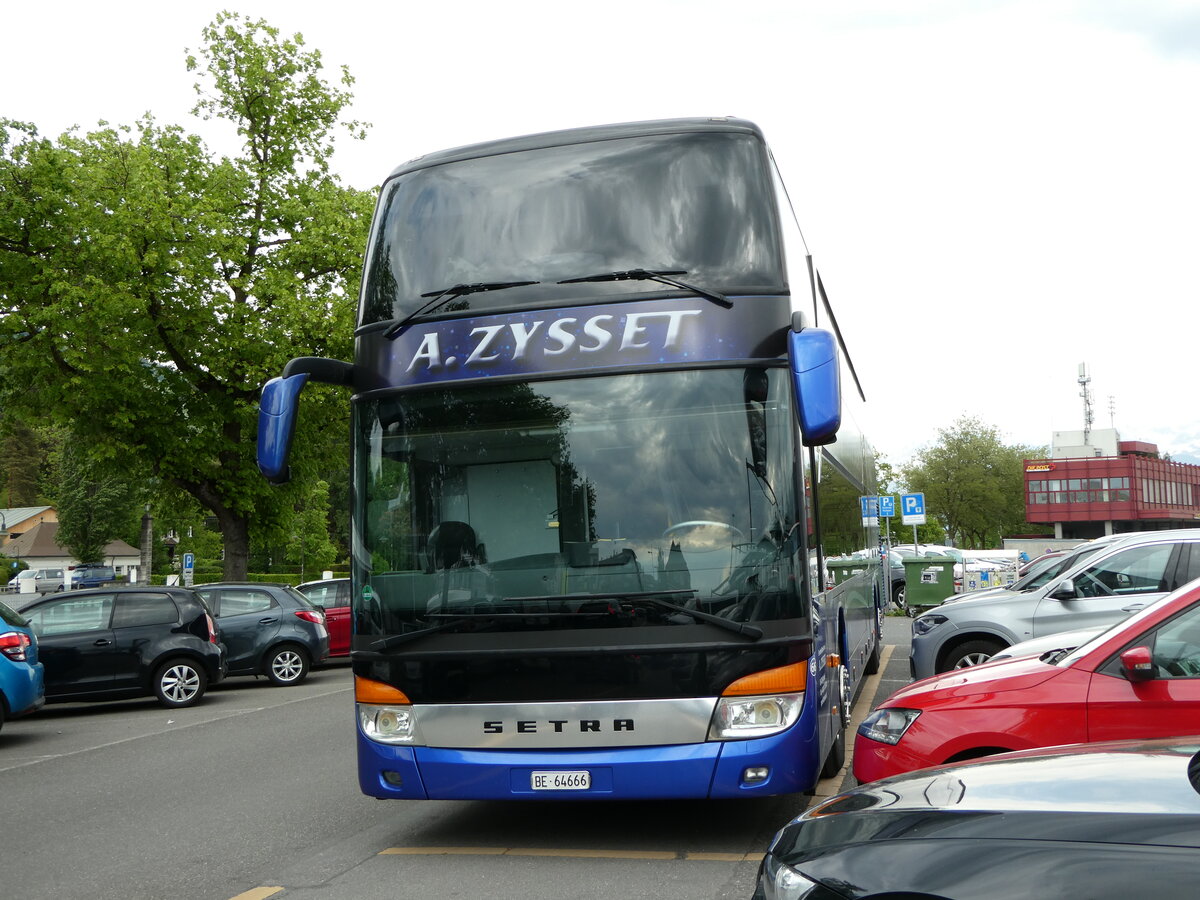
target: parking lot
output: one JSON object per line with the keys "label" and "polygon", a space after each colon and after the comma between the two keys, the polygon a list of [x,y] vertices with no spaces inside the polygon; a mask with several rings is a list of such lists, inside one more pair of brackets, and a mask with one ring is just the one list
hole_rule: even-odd
{"label": "parking lot", "polygon": [[[350,669],[344,664],[317,669],[298,687],[274,688],[264,679],[232,679],[213,688],[199,706],[182,710],[163,710],[152,699],[103,704],[57,704],[6,725],[0,740],[0,784],[10,811],[0,828],[5,857],[6,894],[30,898],[76,896],[99,898],[344,898],[457,896],[552,897],[749,897],[760,857],[774,831],[814,799],[803,795],[753,801],[610,804],[375,801],[361,795],[356,781]],[[868,681],[854,711],[860,717],[875,696],[906,680],[908,619],[885,619],[884,667]],[[822,781],[817,797],[834,793],[850,781],[847,768],[839,778]]]}

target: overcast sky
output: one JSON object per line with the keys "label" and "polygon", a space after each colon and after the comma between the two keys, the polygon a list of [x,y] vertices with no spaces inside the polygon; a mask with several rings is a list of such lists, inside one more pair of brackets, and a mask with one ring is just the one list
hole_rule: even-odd
{"label": "overcast sky", "polygon": [[333,72],[344,63],[355,77],[353,116],[374,124],[365,142],[341,144],[334,166],[348,185],[370,189],[403,160],[452,146],[559,128],[679,116],[737,115],[760,124],[772,146],[873,406],[872,440],[891,462],[900,464],[964,414],[998,427],[1006,442],[1048,446],[1053,431],[1083,428],[1077,367],[1089,364],[1097,428],[1117,427],[1123,439],[1156,442],[1163,451],[1200,460],[1200,424],[1195,361],[1200,328],[1195,269],[1200,238],[1200,2],[1175,0],[915,0],[742,0],[613,0],[603,3],[459,0],[442,4],[257,0],[79,3],[10,4],[0,60],[1,116],[34,122],[45,136],[98,122],[131,123],[146,111],[199,132],[214,150],[229,149],[230,136],[190,117],[194,78],[185,68],[186,48],[199,48],[201,28],[222,8],[265,19],[287,33],[301,32]]}

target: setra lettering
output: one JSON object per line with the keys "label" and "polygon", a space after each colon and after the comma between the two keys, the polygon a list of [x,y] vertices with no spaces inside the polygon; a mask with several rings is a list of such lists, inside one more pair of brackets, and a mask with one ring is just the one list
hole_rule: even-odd
{"label": "setra lettering", "polygon": [[[536,720],[519,720],[508,725],[502,720],[488,720],[483,722],[483,730],[485,734],[503,734],[510,727],[518,734],[537,734],[542,726],[558,734],[564,733],[572,720],[558,719],[542,721]],[[635,732],[635,720],[631,718],[612,719],[607,728],[604,721],[597,719],[583,719],[575,721],[580,733],[625,732]]]}

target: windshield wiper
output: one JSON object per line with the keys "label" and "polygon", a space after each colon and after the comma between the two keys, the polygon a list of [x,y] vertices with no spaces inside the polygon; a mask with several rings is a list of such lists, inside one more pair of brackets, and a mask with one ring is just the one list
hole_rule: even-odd
{"label": "windshield wiper", "polygon": [[542,596],[515,597],[505,598],[505,602],[564,601],[573,601],[595,599],[610,599],[634,601],[648,601],[660,607],[689,616],[696,619],[748,637],[754,641],[760,640],[764,633],[759,628],[669,602],[663,596],[693,595],[697,593],[696,589],[675,589],[671,590],[647,592],[605,592]]}
{"label": "windshield wiper", "polygon": [[733,303],[721,293],[692,285],[672,277],[687,274],[687,270],[668,270],[654,271],[643,269],[625,270],[562,280],[557,284],[566,284],[631,280],[649,280],[691,292],[725,308],[732,308]]}
{"label": "windshield wiper", "polygon": [[459,296],[505,289],[514,287],[538,284],[538,281],[513,281],[511,282],[487,282],[468,284],[458,284],[441,290],[424,293],[420,297],[431,299],[384,332],[384,338],[393,339],[403,332],[413,320],[438,308],[447,302]]}

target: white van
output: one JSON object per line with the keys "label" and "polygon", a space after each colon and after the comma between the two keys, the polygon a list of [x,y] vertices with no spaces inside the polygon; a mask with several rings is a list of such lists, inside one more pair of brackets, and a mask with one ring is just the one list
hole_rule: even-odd
{"label": "white van", "polygon": [[60,568],[41,568],[37,569],[27,569],[20,572],[8,582],[9,592],[24,593],[43,593],[63,590],[65,585],[64,569]]}

